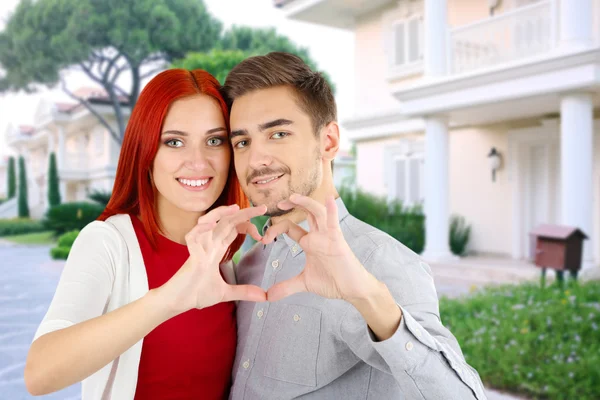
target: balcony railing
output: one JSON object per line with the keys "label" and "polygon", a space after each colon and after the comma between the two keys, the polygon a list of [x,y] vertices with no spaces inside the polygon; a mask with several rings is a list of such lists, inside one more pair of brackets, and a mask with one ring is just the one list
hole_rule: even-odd
{"label": "balcony railing", "polygon": [[518,8],[509,12],[451,30],[449,36],[449,52],[451,73],[456,74],[537,55],[547,52],[556,45],[556,35],[558,27],[555,0],[543,0],[531,5]]}

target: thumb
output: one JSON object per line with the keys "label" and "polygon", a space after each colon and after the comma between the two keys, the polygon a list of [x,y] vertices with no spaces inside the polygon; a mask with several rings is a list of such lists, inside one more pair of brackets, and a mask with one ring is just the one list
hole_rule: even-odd
{"label": "thumb", "polygon": [[304,277],[303,273],[302,273],[292,278],[276,284],[269,289],[267,293],[267,297],[268,301],[272,302],[277,301],[290,295],[303,292],[307,292],[306,285],[304,281]]}
{"label": "thumb", "polygon": [[263,302],[267,300],[265,291],[261,288],[257,286],[253,285],[227,285],[223,299],[224,302],[231,301],[236,301],[240,300],[244,301]]}

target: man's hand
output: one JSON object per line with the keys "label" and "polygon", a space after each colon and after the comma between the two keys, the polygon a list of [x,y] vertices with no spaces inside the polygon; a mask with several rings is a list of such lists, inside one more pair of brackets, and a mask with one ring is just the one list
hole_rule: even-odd
{"label": "man's hand", "polygon": [[275,301],[293,294],[303,292],[310,292],[326,298],[346,300],[358,310],[378,340],[385,340],[391,337],[398,328],[402,315],[401,311],[387,287],[368,272],[355,256],[345,239],[340,227],[337,206],[333,197],[327,198],[324,206],[313,199],[293,193],[290,199],[279,203],[278,208],[285,210],[300,207],[306,211],[310,232],[288,220],[284,220],[270,227],[261,241],[265,244],[271,243],[277,235],[285,233],[300,245],[304,251],[306,259],[304,270],[295,277],[272,286],[267,293],[268,301]]}

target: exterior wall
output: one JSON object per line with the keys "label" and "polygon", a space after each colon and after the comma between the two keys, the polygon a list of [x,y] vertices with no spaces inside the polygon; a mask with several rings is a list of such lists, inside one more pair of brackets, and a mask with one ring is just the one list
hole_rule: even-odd
{"label": "exterior wall", "polygon": [[[492,253],[510,255],[512,243],[512,210],[511,193],[512,187],[506,165],[506,160],[508,153],[508,140],[505,128],[496,126],[484,128],[480,127],[454,130],[450,132],[449,141],[449,157],[450,207],[451,213],[463,216],[467,223],[471,225],[471,237],[468,250],[481,253]],[[503,157],[504,164],[496,174],[496,181],[493,183],[487,155],[493,146]]]}
{"label": "exterior wall", "polygon": [[8,192],[7,184],[8,182],[8,170],[7,163],[5,164],[0,164],[0,198],[7,198]]}
{"label": "exterior wall", "polygon": [[387,196],[387,184],[385,181],[384,165],[385,155],[385,148],[390,145],[395,144],[401,139],[418,139],[422,137],[422,133],[414,133],[412,134],[406,134],[388,138],[364,141],[356,143],[357,154],[356,167],[356,179],[358,187],[368,192],[382,196]]}

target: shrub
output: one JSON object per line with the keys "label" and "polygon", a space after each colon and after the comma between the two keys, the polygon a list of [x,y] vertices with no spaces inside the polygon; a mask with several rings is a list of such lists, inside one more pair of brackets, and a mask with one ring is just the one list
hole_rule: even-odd
{"label": "shrub", "polygon": [[34,220],[23,218],[17,218],[15,219],[0,219],[0,236],[8,236],[40,232],[45,230],[42,222]]}
{"label": "shrub", "polygon": [[50,208],[47,212],[43,223],[46,228],[55,232],[57,236],[73,230],[81,230],[88,224],[97,219],[104,210],[105,207],[97,204],[81,202],[76,202],[72,203],[66,203]]}
{"label": "shrub", "polygon": [[406,246],[417,253],[421,253],[424,249],[425,237],[424,216],[420,206],[408,207],[404,207],[401,202],[395,201],[389,202],[385,197],[372,195],[359,189],[353,190],[343,187],[338,191],[346,207],[353,216],[387,233]]}
{"label": "shrub", "polygon": [[461,256],[465,255],[468,242],[470,237],[471,227],[466,224],[464,217],[458,216],[453,216],[451,220],[450,227],[450,247],[453,254]]}
{"label": "shrub", "polygon": [[29,218],[28,194],[27,179],[25,163],[24,159],[21,155],[19,158],[19,170],[18,193],[18,213],[19,217],[24,218]]}
{"label": "shrub", "polygon": [[67,259],[71,248],[73,244],[79,233],[79,230],[74,230],[64,234],[59,237],[58,241],[57,246],[51,249],[50,254],[53,259]]}
{"label": "shrub", "polygon": [[57,259],[66,260],[68,257],[71,248],[69,247],[55,247],[50,249],[51,258],[57,260]]}
{"label": "shrub", "polygon": [[526,394],[534,398],[591,400],[599,398],[600,389],[600,282],[592,281],[584,284],[573,282],[563,289],[555,284],[544,289],[532,283],[515,286],[504,286],[484,289],[467,298],[449,300],[443,297],[440,302],[440,313],[445,326],[451,330],[458,340],[469,364],[478,370],[483,381],[493,387]]}
{"label": "shrub", "polygon": [[106,191],[94,190],[86,197],[91,200],[106,207],[109,201],[112,194],[111,192]]}
{"label": "shrub", "polygon": [[10,199],[16,196],[16,178],[15,161],[15,157],[9,157],[8,161],[7,176],[7,187],[8,191],[7,195],[8,199]]}
{"label": "shrub", "polygon": [[59,185],[59,179],[55,152],[50,153],[48,172],[48,199],[50,207],[51,207],[61,204],[61,199]]}

